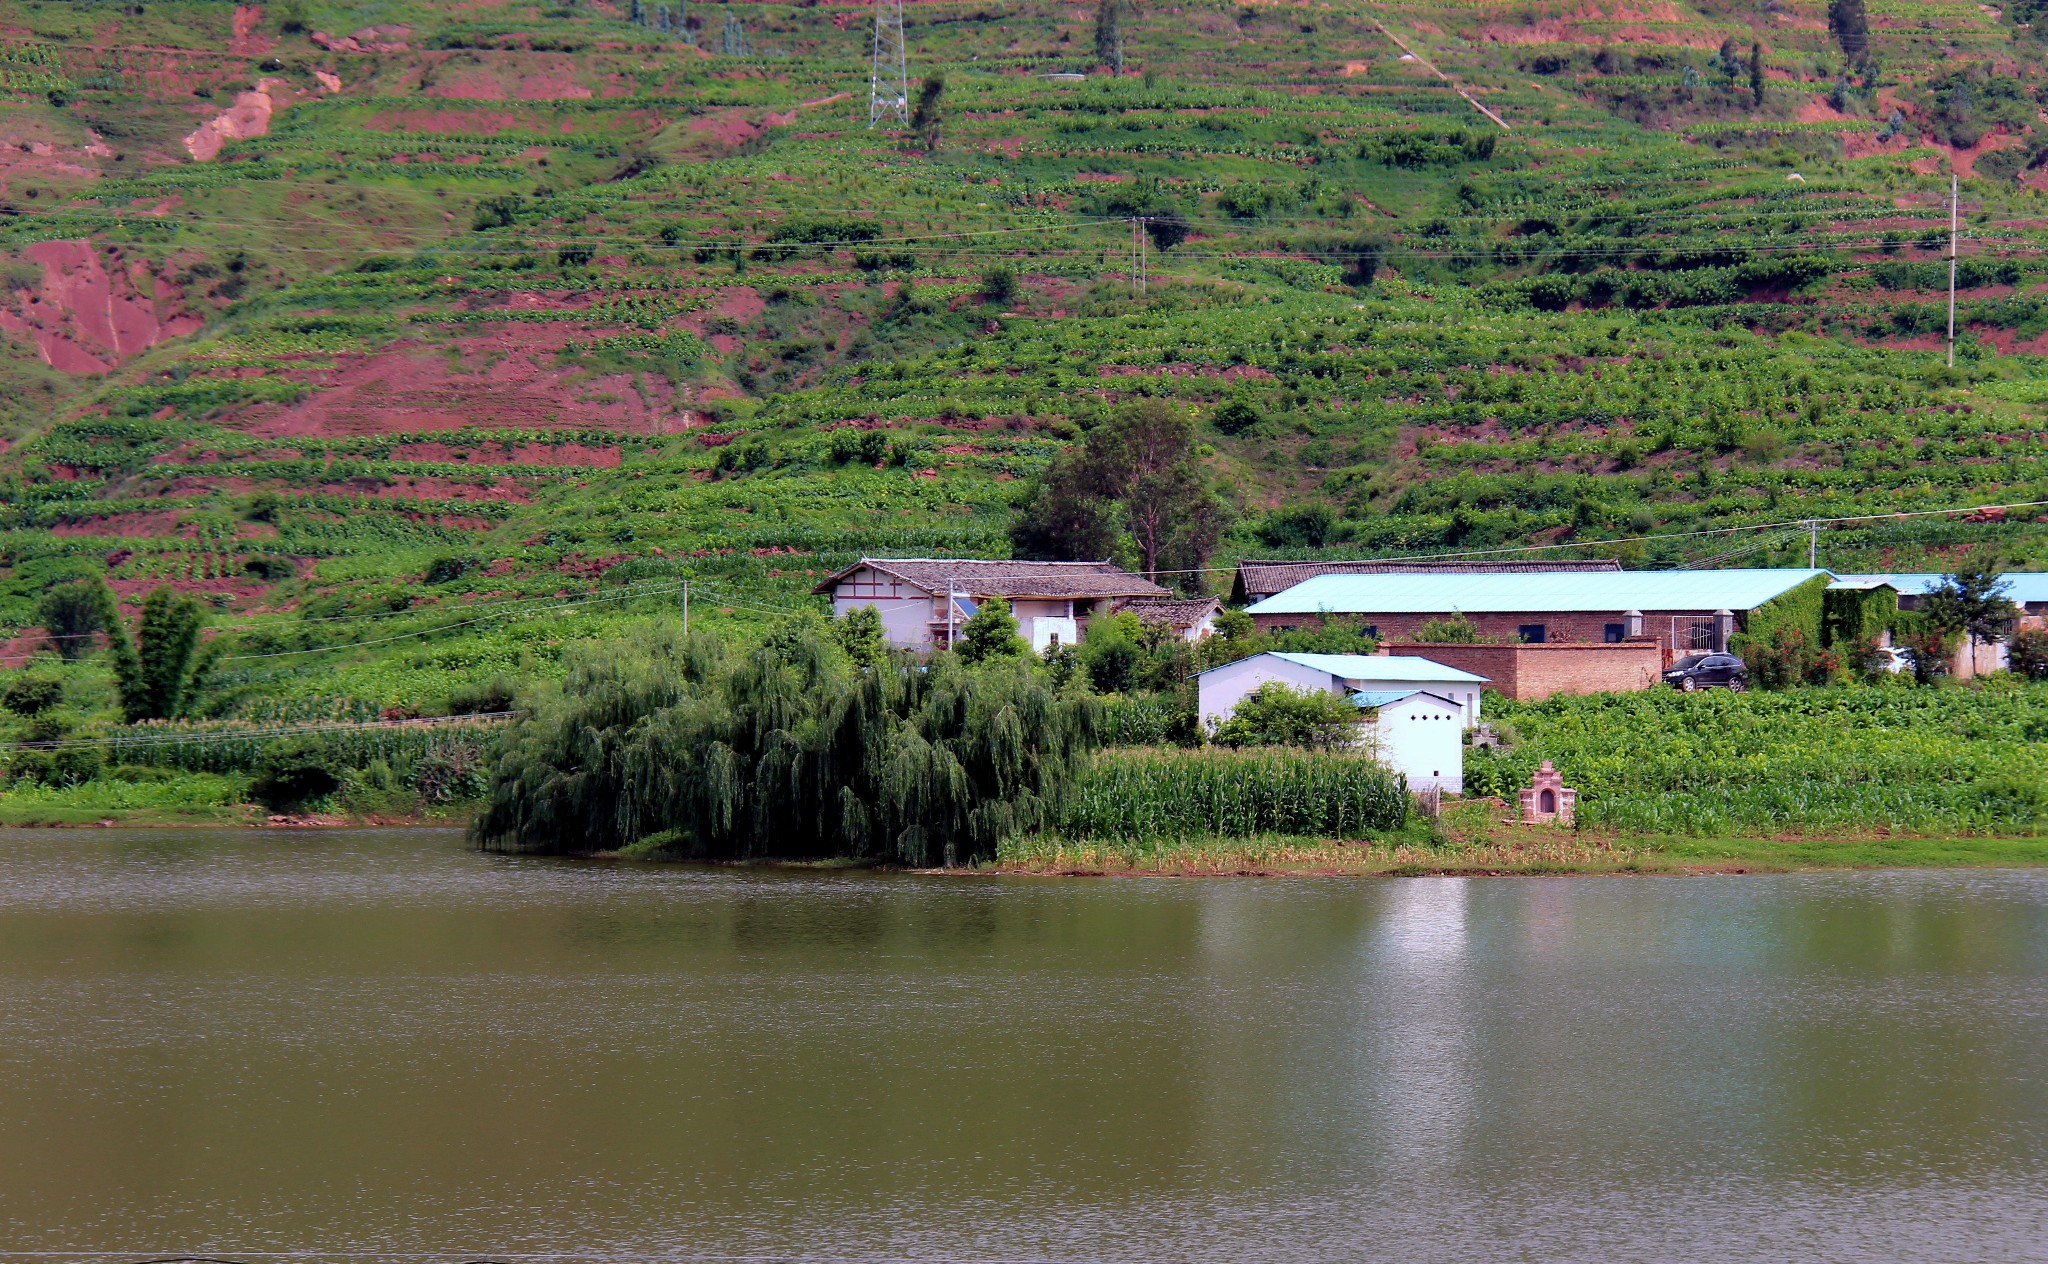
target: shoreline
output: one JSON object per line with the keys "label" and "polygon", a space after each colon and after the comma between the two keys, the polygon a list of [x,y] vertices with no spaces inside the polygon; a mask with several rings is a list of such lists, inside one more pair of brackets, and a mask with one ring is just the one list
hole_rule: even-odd
{"label": "shoreline", "polygon": [[[1090,878],[1530,876],[1727,876],[1757,873],[1834,872],[1892,869],[2048,867],[2048,835],[1915,835],[1877,829],[1782,833],[1766,836],[1627,836],[1540,826],[1503,826],[1471,831],[1428,828],[1421,822],[1400,836],[1376,840],[1335,841],[1294,838],[1208,840],[1147,846],[1026,840],[981,865],[915,870],[853,860],[773,860],[698,863],[798,868],[859,867],[937,875]],[[0,824],[0,837],[10,830],[68,829],[264,830],[295,834],[375,829],[462,830],[467,814],[339,816],[220,811],[160,817],[146,812],[88,820],[11,821]],[[609,853],[587,858],[654,865],[686,862]]]}

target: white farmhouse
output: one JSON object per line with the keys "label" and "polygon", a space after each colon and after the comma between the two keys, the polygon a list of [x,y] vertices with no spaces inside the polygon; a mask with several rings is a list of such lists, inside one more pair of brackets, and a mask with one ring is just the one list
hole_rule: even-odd
{"label": "white farmhouse", "polygon": [[1266,652],[1214,668],[1197,675],[1200,723],[1210,732],[1228,718],[1240,700],[1267,682],[1279,682],[1294,688],[1345,694],[1406,694],[1422,690],[1458,708],[1460,715],[1459,731],[1475,726],[1480,720],[1480,692],[1489,679],[1417,656],[1290,653]]}
{"label": "white farmhouse", "polygon": [[832,595],[835,618],[859,606],[872,606],[879,612],[887,640],[896,647],[920,650],[943,648],[984,600],[996,596],[1008,601],[1023,638],[1039,653],[1054,644],[1075,644],[1082,638],[1087,618],[1124,600],[1169,598],[1169,590],[1106,562],[1045,562],[972,559],[863,559],[818,583],[815,592]]}

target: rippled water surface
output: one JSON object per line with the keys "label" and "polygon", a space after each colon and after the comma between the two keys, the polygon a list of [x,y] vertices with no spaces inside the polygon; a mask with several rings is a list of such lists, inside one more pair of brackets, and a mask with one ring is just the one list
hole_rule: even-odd
{"label": "rippled water surface", "polygon": [[892,1260],[2048,1260],[2048,871],[1944,872],[1676,879],[1079,881],[669,869],[477,856],[443,832],[245,833],[80,831],[0,833],[0,1247],[9,1252],[406,1254]]}

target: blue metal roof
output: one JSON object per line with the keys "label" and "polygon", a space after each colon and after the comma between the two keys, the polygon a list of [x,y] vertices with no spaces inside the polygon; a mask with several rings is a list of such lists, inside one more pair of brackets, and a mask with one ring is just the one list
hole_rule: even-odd
{"label": "blue metal roof", "polygon": [[1375,709],[1393,704],[1409,698],[1422,697],[1433,699],[1451,710],[1460,710],[1459,703],[1424,690],[1410,690],[1405,692],[1389,691],[1358,691],[1349,695],[1349,701],[1363,708]]}
{"label": "blue metal roof", "polygon": [[1828,571],[1802,569],[1731,569],[1690,571],[1605,571],[1522,573],[1395,573],[1315,576],[1247,608],[1250,614],[1401,614],[1590,612],[1751,610]]}
{"label": "blue metal roof", "polygon": [[[1889,584],[1903,596],[1920,596],[1941,586],[1944,575],[1937,573],[1908,573],[1874,574],[1842,574],[1837,577],[1839,586],[1859,587],[1871,584]],[[2002,594],[2018,604],[2048,602],[2048,573],[2009,572],[2001,575],[2006,584]]]}
{"label": "blue metal roof", "polygon": [[1444,665],[1422,657],[1409,655],[1378,655],[1287,653],[1269,651],[1262,655],[1252,655],[1196,674],[1203,675],[1261,657],[1273,657],[1326,673],[1340,680],[1366,680],[1424,684],[1433,683],[1489,683],[1489,678]]}
{"label": "blue metal roof", "polygon": [[1408,683],[1487,683],[1489,678],[1444,665],[1420,656],[1293,653],[1274,652],[1272,656],[1320,671],[1342,680],[1390,681]]}

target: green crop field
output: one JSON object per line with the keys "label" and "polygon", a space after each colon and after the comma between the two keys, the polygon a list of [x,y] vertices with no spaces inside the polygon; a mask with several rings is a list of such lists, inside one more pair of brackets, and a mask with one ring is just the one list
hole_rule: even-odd
{"label": "green crop field", "polygon": [[[1972,560],[2048,567],[2048,452],[2048,17],[2039,6],[1869,0],[1867,50],[1847,53],[1822,0],[1701,0],[1653,6],[1455,0],[1378,4],[1118,4],[1122,73],[1098,55],[1098,8],[1033,0],[941,0],[904,6],[912,98],[926,74],[945,76],[932,126],[868,125],[870,7],[602,0],[262,4],[22,0],[0,24],[0,626],[0,666],[60,674],[73,723],[105,719],[104,666],[51,664],[34,608],[53,583],[104,575],[129,615],[160,585],[199,597],[225,652],[200,719],[230,724],[444,712],[462,691],[559,675],[565,643],[632,635],[691,595],[693,621],[750,626],[815,602],[809,586],[859,553],[1000,556],[1032,478],[1118,404],[1160,398],[1199,420],[1202,460],[1235,515],[1210,565],[1248,554],[1409,555],[1536,547],[1645,565],[1804,563],[1807,531],[1700,532],[1853,515],[1818,535],[1825,566],[1941,570]],[[1946,355],[1950,174],[1961,201],[1956,363]],[[1227,590],[1222,569],[1176,577],[1188,589]]]}

